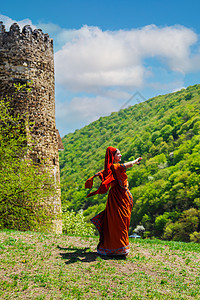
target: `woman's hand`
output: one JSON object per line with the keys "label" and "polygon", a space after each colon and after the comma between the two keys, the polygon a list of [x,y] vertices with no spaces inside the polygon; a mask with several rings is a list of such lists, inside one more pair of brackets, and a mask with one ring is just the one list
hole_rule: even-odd
{"label": "woman's hand", "polygon": [[136,162],[134,163],[139,164],[140,164],[140,162],[142,159],[142,157],[140,157],[135,160]]}

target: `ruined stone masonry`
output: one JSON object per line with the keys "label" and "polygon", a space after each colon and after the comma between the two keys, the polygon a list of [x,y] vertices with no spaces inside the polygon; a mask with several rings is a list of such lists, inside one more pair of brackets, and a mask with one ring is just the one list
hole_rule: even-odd
{"label": "ruined stone masonry", "polygon": [[[12,100],[11,105],[17,113],[23,114],[28,114],[29,122],[34,122],[34,126],[31,132],[32,137],[38,143],[33,154],[32,152],[32,159],[39,164],[42,159],[47,160],[51,171],[57,185],[57,195],[52,199],[47,199],[53,204],[55,215],[58,216],[54,222],[53,227],[53,231],[57,233],[62,233],[61,206],[61,193],[59,185],[60,181],[58,147],[58,136],[55,121],[55,97],[54,66],[53,40],[49,38],[49,34],[45,34],[39,29],[35,29],[34,32],[28,24],[20,32],[20,28],[17,23],[12,24],[9,31],[7,32],[2,22],[0,22],[0,97],[3,98],[7,95],[14,96]],[[25,84],[32,81],[32,88],[30,93],[22,91],[19,93],[14,93],[14,83]]]}

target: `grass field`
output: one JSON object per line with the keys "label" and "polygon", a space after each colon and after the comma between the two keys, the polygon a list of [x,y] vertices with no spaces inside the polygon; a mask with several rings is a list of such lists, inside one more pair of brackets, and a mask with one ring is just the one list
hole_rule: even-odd
{"label": "grass field", "polygon": [[164,299],[168,300],[175,299],[179,300],[184,299],[200,299],[200,244],[187,243],[170,242],[155,240],[130,240],[130,246],[131,250],[129,255],[126,259],[104,258],[97,255],[96,252],[97,238],[58,235],[29,232],[7,231],[0,231],[0,299],[33,299],[37,300],[48,299]]}

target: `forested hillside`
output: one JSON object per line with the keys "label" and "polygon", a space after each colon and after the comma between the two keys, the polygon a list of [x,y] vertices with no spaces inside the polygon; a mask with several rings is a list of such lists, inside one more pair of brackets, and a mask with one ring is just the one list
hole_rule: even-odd
{"label": "forested hillside", "polygon": [[[195,85],[174,93],[159,96],[112,114],[108,117],[103,117],[87,126],[63,137],[64,150],[60,155],[62,199],[63,206],[76,211],[83,209],[87,220],[105,207],[107,195],[99,195],[86,199],[86,195],[89,191],[84,189],[84,184],[87,178],[93,175],[104,167],[104,161],[105,151],[108,146],[113,146],[119,148],[122,154],[122,161],[126,162],[140,156],[144,157],[141,164],[127,170],[130,188],[134,198],[134,206],[131,221],[131,230],[139,224],[145,225],[146,236],[156,236],[161,238],[188,241],[200,241],[200,115],[200,85]],[[99,185],[99,179],[94,179],[94,191]]]}

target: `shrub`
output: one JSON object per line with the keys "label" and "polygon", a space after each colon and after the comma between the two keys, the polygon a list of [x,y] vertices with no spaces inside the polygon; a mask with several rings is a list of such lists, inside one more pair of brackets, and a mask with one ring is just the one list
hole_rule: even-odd
{"label": "shrub", "polygon": [[76,213],[72,210],[73,211],[69,211],[65,210],[63,213],[63,233],[69,235],[91,236],[93,236],[95,235],[95,230],[92,225],[93,224],[87,223],[86,224],[85,218],[83,214],[83,210],[81,210],[77,213]]}
{"label": "shrub", "polygon": [[195,232],[197,231],[193,232],[194,233],[190,234],[190,240],[191,242],[200,243],[200,232]]}
{"label": "shrub", "polygon": [[164,239],[170,240],[171,239],[175,241],[179,241],[188,242],[190,241],[190,235],[196,231],[198,227],[199,223],[199,212],[196,208],[191,208],[191,209],[184,211],[179,220],[174,223],[168,223],[166,226],[164,233]]}
{"label": "shrub", "polygon": [[169,221],[169,214],[170,213],[166,212],[162,215],[160,215],[156,217],[154,227],[155,225],[155,229],[158,234],[161,234],[162,233],[165,226]]}
{"label": "shrub", "polygon": [[25,116],[14,116],[8,102],[4,99],[0,101],[0,192],[0,228],[5,228],[19,230],[45,230],[50,228],[48,224],[52,223],[53,213],[53,208],[50,204],[47,208],[45,199],[52,197],[56,194],[54,179],[49,174],[43,163],[39,165],[35,165],[31,159],[28,159],[28,154],[32,149],[27,142],[26,130],[29,124]]}

